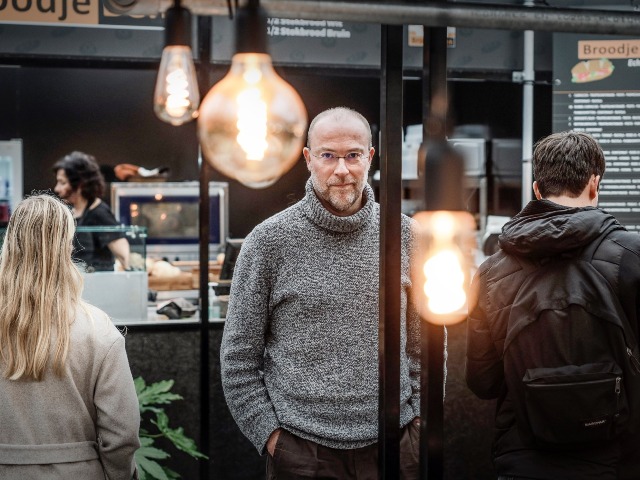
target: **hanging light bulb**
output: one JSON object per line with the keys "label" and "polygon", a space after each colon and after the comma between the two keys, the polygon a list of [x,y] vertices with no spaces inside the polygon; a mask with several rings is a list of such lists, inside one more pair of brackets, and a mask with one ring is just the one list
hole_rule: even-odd
{"label": "hanging light bulb", "polygon": [[435,211],[431,212],[419,212],[414,217],[418,224],[418,253],[413,267],[415,283],[419,291],[415,294],[424,296],[416,300],[422,317],[430,322],[438,324],[451,324],[462,320],[466,317],[467,291],[469,280],[469,267],[468,254],[473,244],[474,219],[470,213],[462,211]]}
{"label": "hanging light bulb", "polygon": [[428,211],[419,212],[413,217],[417,224],[417,240],[415,253],[413,257],[412,274],[414,301],[423,319],[435,324],[444,325],[455,323],[464,319],[467,313],[467,294],[470,277],[470,260],[471,252],[475,246],[475,220],[469,212],[463,210],[462,187],[461,183],[464,173],[464,159],[448,143],[445,138],[436,138],[421,147],[420,154],[425,156],[425,201]]}
{"label": "hanging light bulb", "polygon": [[176,126],[184,124],[196,117],[200,99],[195,69],[193,62],[190,44],[191,38],[191,15],[188,10],[180,6],[180,1],[176,0],[175,5],[166,11],[165,26],[165,47],[163,51],[154,94],[154,111],[161,120]]}
{"label": "hanging light bulb", "polygon": [[262,188],[270,186],[292,167],[301,155],[307,124],[307,114],[303,103],[296,91],[274,71],[270,57],[266,52],[266,17],[257,0],[249,0],[248,5],[236,13],[236,50],[229,73],[208,92],[201,105],[198,122],[198,132],[202,149],[211,165],[223,174],[253,188]]}

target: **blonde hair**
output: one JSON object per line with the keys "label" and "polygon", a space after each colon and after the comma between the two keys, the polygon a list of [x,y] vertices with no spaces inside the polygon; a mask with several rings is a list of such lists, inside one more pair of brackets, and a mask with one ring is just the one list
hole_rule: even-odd
{"label": "blonde hair", "polygon": [[38,380],[42,379],[52,353],[54,373],[62,375],[69,348],[70,327],[77,307],[82,303],[80,299],[83,283],[80,272],[72,260],[72,245],[75,228],[75,223],[69,207],[51,195],[42,194],[32,196],[20,202],[11,216],[0,255],[0,356],[4,363],[3,375],[13,381],[24,377]]}

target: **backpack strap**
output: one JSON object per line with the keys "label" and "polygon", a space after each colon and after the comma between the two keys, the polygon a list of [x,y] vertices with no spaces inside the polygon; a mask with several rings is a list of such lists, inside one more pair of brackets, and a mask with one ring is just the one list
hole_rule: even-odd
{"label": "backpack strap", "polygon": [[616,230],[621,230],[625,228],[620,225],[621,224],[615,223],[608,227],[594,240],[590,244],[586,246],[582,252],[581,257],[589,262],[591,262],[595,253],[604,240],[608,237],[610,233]]}
{"label": "backpack strap", "polygon": [[[588,262],[604,283],[609,281],[592,265],[593,256],[604,240],[608,237],[611,232],[618,230],[624,230],[623,226],[616,222],[608,227],[593,241],[584,249],[581,255],[581,259]],[[638,345],[636,337],[622,308],[617,298],[614,298],[614,303],[622,324],[626,341],[626,345],[628,349],[635,350]],[[640,374],[640,365],[638,365],[638,359],[634,356],[630,354],[633,360],[632,362]],[[619,292],[615,288],[616,296]]]}

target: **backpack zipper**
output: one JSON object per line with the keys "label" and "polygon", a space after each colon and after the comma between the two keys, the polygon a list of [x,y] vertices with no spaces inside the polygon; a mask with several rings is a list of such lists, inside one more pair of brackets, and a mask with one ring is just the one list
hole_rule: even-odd
{"label": "backpack zipper", "polygon": [[628,347],[626,349],[632,365],[637,373],[640,373],[640,362],[633,354],[632,350]]}
{"label": "backpack zipper", "polygon": [[621,386],[621,382],[622,378],[620,377],[616,377],[615,382],[616,405],[616,412],[614,415],[614,419],[615,419],[619,416],[620,412],[620,404]]}

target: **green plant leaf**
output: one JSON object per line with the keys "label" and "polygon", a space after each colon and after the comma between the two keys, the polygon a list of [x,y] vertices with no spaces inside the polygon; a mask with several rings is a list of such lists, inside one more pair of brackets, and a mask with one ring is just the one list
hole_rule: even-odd
{"label": "green plant leaf", "polygon": [[145,475],[158,480],[170,480],[163,468],[160,464],[141,455],[139,456],[137,451],[134,457],[139,470],[143,471]]}
{"label": "green plant leaf", "polygon": [[146,384],[143,378],[142,377],[138,377],[134,379],[134,384],[137,396],[138,395],[139,397],[140,392],[142,392],[146,386]]}
{"label": "green plant leaf", "polygon": [[164,410],[160,407],[154,407],[146,405],[144,406],[140,406],[140,413],[143,413],[149,411],[157,413],[159,412],[163,412]]}
{"label": "green plant leaf", "polygon": [[172,380],[165,380],[154,383],[150,385],[145,385],[144,381],[137,377],[141,380],[136,385],[136,390],[141,411],[142,412],[147,411],[150,405],[159,404],[168,404],[175,400],[180,400],[184,398],[177,394],[168,392],[173,387],[174,381]]}
{"label": "green plant leaf", "polygon": [[147,447],[153,444],[154,443],[154,439],[149,437],[144,436],[140,436],[139,439],[142,448],[143,447]]}
{"label": "green plant leaf", "polygon": [[164,411],[164,410],[160,412],[157,412],[155,421],[151,420],[153,421],[150,422],[157,426],[162,433],[167,429],[168,429],[169,421],[168,417]]}
{"label": "green plant leaf", "polygon": [[157,437],[165,437],[178,449],[190,455],[194,458],[200,458],[207,459],[208,457],[198,451],[195,441],[185,435],[182,427],[174,429],[169,427],[169,419],[161,405],[166,405],[175,400],[182,400],[183,397],[170,391],[174,384],[174,380],[166,380],[147,385],[143,378],[139,377],[134,380],[139,405],[140,413],[151,412],[155,413],[155,419],[150,419],[148,415],[141,418],[141,422],[149,422],[157,427],[158,433],[153,433],[141,425],[139,435],[141,447],[135,452],[135,458],[139,473],[140,480],[173,480],[181,478],[179,474],[155,461],[170,457],[169,453],[153,445]]}
{"label": "green plant leaf", "polygon": [[178,430],[173,430],[172,433],[167,435],[167,436],[174,444],[178,449],[188,454],[194,458],[208,459],[208,456],[198,451],[197,446],[194,440],[186,436],[182,432],[182,427]]}
{"label": "green plant leaf", "polygon": [[155,459],[165,459],[171,456],[168,453],[160,449],[154,447],[150,447],[146,446],[147,447],[142,447],[137,451],[138,455],[146,458]]}
{"label": "green plant leaf", "polygon": [[198,451],[197,446],[194,440],[186,436],[182,427],[174,429],[170,428],[168,424],[168,417],[164,412],[158,416],[156,421],[151,420],[151,422],[157,426],[163,435],[167,438],[180,450],[195,458],[200,458],[207,459],[208,457]]}
{"label": "green plant leaf", "polygon": [[181,475],[167,467],[163,467],[166,475],[172,480],[179,479],[181,478]]}

